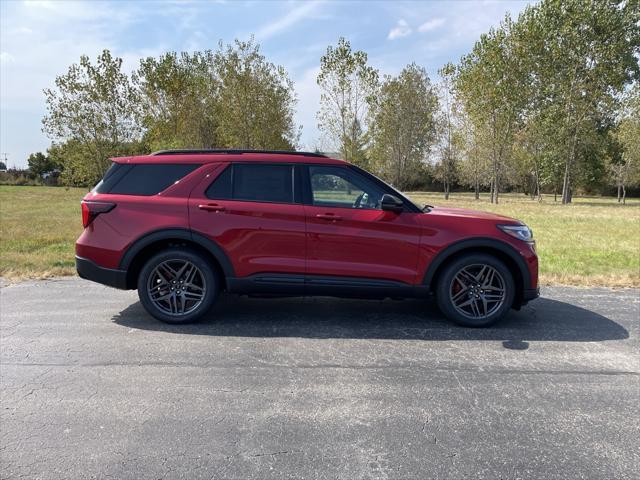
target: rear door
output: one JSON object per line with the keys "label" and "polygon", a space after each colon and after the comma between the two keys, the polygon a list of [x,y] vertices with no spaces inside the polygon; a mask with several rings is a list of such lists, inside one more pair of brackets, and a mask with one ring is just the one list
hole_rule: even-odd
{"label": "rear door", "polygon": [[381,210],[380,203],[382,195],[387,192],[380,186],[355,170],[346,166],[308,165],[304,176],[307,188],[305,209],[307,218],[307,272],[309,276],[318,275],[341,276],[391,280],[411,284],[416,283],[418,255],[421,231],[417,218],[418,213],[407,211],[400,214]]}
{"label": "rear door", "polygon": [[301,202],[301,193],[295,189],[296,167],[290,164],[274,164],[259,162],[235,163],[223,164],[192,192],[189,203],[190,220],[191,228],[215,241],[227,254],[232,263],[237,278],[260,273],[285,273],[304,274],[306,250],[304,207]]}

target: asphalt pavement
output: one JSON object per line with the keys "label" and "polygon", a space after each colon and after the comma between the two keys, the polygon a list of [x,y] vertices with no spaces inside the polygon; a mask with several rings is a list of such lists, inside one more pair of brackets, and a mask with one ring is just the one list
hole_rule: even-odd
{"label": "asphalt pavement", "polygon": [[637,478],[640,467],[640,290],[560,287],[544,288],[542,297],[489,329],[466,329],[448,324],[431,301],[367,301],[324,298],[258,299],[224,296],[204,322],[186,326],[167,326],[146,315],[134,293],[115,290],[75,278],[5,285],[0,291],[0,478],[237,479],[301,478],[318,479],[412,478],[421,479]]}

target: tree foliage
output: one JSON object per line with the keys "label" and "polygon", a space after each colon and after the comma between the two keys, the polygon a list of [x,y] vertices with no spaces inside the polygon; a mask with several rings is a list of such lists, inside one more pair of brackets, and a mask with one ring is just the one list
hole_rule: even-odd
{"label": "tree foliage", "polygon": [[436,115],[438,104],[437,98],[425,69],[414,64],[410,64],[396,77],[386,76],[380,88],[379,93],[370,103],[370,118],[372,145],[371,154],[374,167],[381,176],[391,182],[398,188],[406,188],[419,182],[418,176],[424,171],[424,162],[434,143],[436,130]]}
{"label": "tree foliage", "polygon": [[320,109],[317,115],[320,129],[335,146],[345,160],[353,162],[359,158],[365,158],[359,148],[367,143],[366,130],[367,108],[376,92],[378,85],[378,72],[367,64],[368,57],[364,51],[352,51],[350,43],[346,39],[340,37],[336,47],[329,46],[320,61],[320,72],[317,78],[317,82],[321,89]]}
{"label": "tree foliage", "polygon": [[267,61],[254,40],[225,46],[221,43],[217,51],[182,53],[168,52],[157,58],[142,58],[139,68],[129,77],[122,70],[122,60],[113,56],[106,49],[93,64],[87,56],[82,56],[79,64],[72,65],[66,74],[56,78],[55,88],[45,90],[47,114],[43,120],[44,130],[53,140],[50,157],[56,158],[64,168],[63,181],[69,184],[86,185],[94,183],[102,176],[108,165],[108,157],[139,154],[153,150],[173,148],[216,148],[294,149],[300,134],[294,123],[295,95],[292,82],[283,68]]}
{"label": "tree foliage", "polygon": [[253,41],[243,42],[236,40],[235,45],[221,46],[214,56],[214,69],[215,77],[220,86],[217,112],[218,116],[218,127],[217,132],[220,144],[227,147],[266,149],[294,149],[298,142],[299,134],[293,119],[296,99],[292,82],[283,68],[267,61]]}
{"label": "tree foliage", "polygon": [[62,170],[62,166],[50,157],[41,152],[37,152],[29,155],[27,160],[28,168],[32,175],[39,177],[53,172],[56,170]]}
{"label": "tree foliage", "polygon": [[127,75],[122,72],[122,60],[112,56],[109,50],[104,50],[94,65],[87,56],[81,56],[79,64],[72,64],[67,73],[56,78],[56,89],[45,89],[47,113],[43,120],[44,131],[53,139],[62,142],[73,140],[77,143],[83,145],[84,160],[86,164],[84,175],[92,181],[99,179],[108,167],[108,157],[125,153],[126,147],[139,138],[140,128],[135,119],[137,100],[136,93]]}
{"label": "tree foliage", "polygon": [[636,82],[626,93],[619,115],[619,125],[614,137],[620,149],[619,156],[612,156],[608,165],[610,176],[617,190],[618,201],[624,203],[626,199],[626,191],[627,187],[640,185],[640,83]]}
{"label": "tree foliage", "polygon": [[139,100],[137,118],[144,131],[145,142],[152,151],[173,148],[211,148],[217,145],[217,113],[219,84],[213,72],[213,55],[209,52],[182,53],[168,52],[157,58],[149,57],[141,60],[139,69],[131,77],[136,88]]}
{"label": "tree foliage", "polygon": [[461,59],[455,82],[455,86],[466,112],[476,128],[485,131],[481,138],[487,142],[485,146],[489,156],[489,175],[491,190],[491,201],[497,203],[499,199],[499,193],[506,176],[507,164],[510,158],[516,132],[520,125],[527,98],[526,64],[523,55],[523,42],[517,25],[507,16],[499,28],[490,30],[487,34],[483,34],[470,53]]}
{"label": "tree foliage", "polygon": [[449,63],[439,70],[440,80],[439,88],[440,108],[438,119],[438,162],[434,171],[436,179],[443,183],[445,199],[449,198],[451,187],[457,177],[464,141],[463,136],[465,132],[461,129],[461,106],[456,98],[455,85],[455,66]]}
{"label": "tree foliage", "polygon": [[527,7],[515,23],[507,16],[500,26],[481,36],[471,53],[461,59],[456,76],[456,88],[476,131],[486,129],[487,133],[492,199],[497,201],[501,185],[517,184],[527,190],[527,183],[533,178],[536,190],[545,185],[562,190],[562,202],[569,203],[576,184],[588,189],[596,187],[604,176],[604,162],[611,150],[610,134],[615,128],[614,116],[618,97],[626,85],[640,74],[637,57],[640,44],[638,1],[544,0],[537,5]]}

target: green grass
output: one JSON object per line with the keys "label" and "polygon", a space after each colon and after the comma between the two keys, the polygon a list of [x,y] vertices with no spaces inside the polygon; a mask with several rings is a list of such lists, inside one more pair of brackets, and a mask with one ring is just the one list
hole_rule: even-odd
{"label": "green grass", "polygon": [[12,186],[0,186],[0,276],[13,280],[25,278],[40,278],[61,275],[69,275],[75,273],[74,247],[75,241],[82,231],[80,201],[87,191],[87,189],[71,188]]}
{"label": "green grass", "polygon": [[[447,202],[441,194],[420,192],[408,193],[416,202],[491,211],[521,219],[533,229],[540,257],[540,273],[544,284],[556,283],[576,285],[640,286],[640,200],[630,199],[626,205],[620,205],[610,197],[576,198],[574,204],[565,206],[553,202],[553,197],[546,196],[542,202],[532,201],[522,195],[503,195],[499,205],[491,205],[485,196],[476,202],[470,194],[453,194]],[[12,280],[27,278],[38,278],[74,274],[74,243],[82,230],[79,202],[87,190],[46,187],[24,187],[0,186],[0,276]]]}

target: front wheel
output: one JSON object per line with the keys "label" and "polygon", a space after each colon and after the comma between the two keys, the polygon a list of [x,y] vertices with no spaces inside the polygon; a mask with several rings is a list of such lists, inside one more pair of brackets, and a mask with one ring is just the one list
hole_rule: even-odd
{"label": "front wheel", "polygon": [[437,302],[440,309],[445,316],[456,323],[467,327],[482,327],[490,325],[506,315],[513,303],[515,292],[515,286],[513,276],[503,262],[493,256],[484,254],[468,254],[460,257],[446,266],[439,278],[436,290]]}
{"label": "front wheel", "polygon": [[197,252],[186,248],[171,248],[155,255],[146,262],[142,269],[138,278],[138,295],[143,306],[152,316],[166,323],[188,323],[197,320],[209,310],[217,297],[219,290],[219,282],[215,272],[209,262]]}

